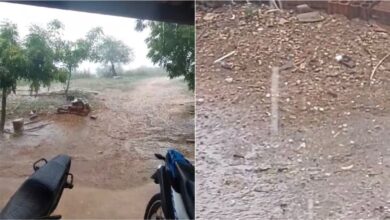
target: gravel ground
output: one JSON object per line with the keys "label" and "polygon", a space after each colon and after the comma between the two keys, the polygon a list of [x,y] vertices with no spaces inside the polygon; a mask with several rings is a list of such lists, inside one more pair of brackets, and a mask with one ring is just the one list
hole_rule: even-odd
{"label": "gravel ground", "polygon": [[[197,214],[200,219],[252,218],[273,219],[390,219],[390,196],[388,186],[390,182],[390,154],[388,147],[390,129],[389,92],[390,61],[386,60],[378,67],[372,81],[370,76],[375,65],[389,52],[390,37],[386,30],[365,21],[348,19],[339,15],[329,15],[320,11],[321,22],[300,23],[296,11],[270,11],[266,6],[237,4],[217,7],[197,7],[197,88],[196,130],[197,142],[196,156],[197,160]],[[271,132],[272,102],[273,97],[278,106],[277,134]],[[271,91],[272,67],[280,67],[276,94]],[[336,61],[337,54],[350,57],[354,67],[350,67]],[[232,55],[217,63],[213,61],[233,51]]]}

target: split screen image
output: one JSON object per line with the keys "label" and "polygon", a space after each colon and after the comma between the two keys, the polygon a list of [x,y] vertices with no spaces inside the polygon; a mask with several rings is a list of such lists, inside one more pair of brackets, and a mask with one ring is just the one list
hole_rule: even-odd
{"label": "split screen image", "polygon": [[6,219],[310,219],[390,219],[390,2],[385,0],[295,1],[286,0],[232,1],[188,1],[6,2],[0,2],[0,72],[1,106],[0,129],[0,219]]}

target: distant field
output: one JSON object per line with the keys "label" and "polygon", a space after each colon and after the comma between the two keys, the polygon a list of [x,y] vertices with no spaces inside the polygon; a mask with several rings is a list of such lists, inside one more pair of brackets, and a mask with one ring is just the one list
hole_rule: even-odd
{"label": "distant field", "polygon": [[[9,119],[19,117],[27,116],[31,110],[35,110],[41,113],[50,113],[56,111],[57,107],[67,103],[65,97],[62,95],[65,85],[57,82],[52,84],[49,90],[46,88],[41,89],[37,97],[29,96],[28,86],[28,82],[24,81],[19,81],[18,83],[16,95],[12,94],[8,97],[7,112],[7,118]],[[164,71],[159,72],[155,71],[146,72],[144,71],[130,71],[125,74],[119,76],[119,78],[106,78],[93,76],[86,78],[76,78],[71,80],[69,95],[87,99],[91,105],[95,107],[99,105],[98,101],[94,97],[93,93],[102,91],[106,89],[118,89],[122,91],[127,91],[132,89],[135,84],[145,79],[155,77],[168,77]]]}
{"label": "distant field", "polygon": [[[167,73],[161,69],[155,68],[149,69],[138,69],[127,71],[123,74],[119,74],[119,78],[115,79],[111,77],[98,77],[97,75],[89,74],[73,74],[71,81],[70,89],[89,89],[97,91],[100,91],[107,88],[112,89],[116,88],[121,89],[126,89],[130,88],[132,84],[140,80],[152,77],[158,77],[167,76]],[[57,82],[53,82],[50,88],[50,91],[54,91],[63,90],[65,87],[65,85]],[[24,80],[20,80],[17,85],[19,91],[25,92],[25,90],[28,90],[28,82]],[[46,92],[49,90],[46,88],[42,88],[40,92]]]}
{"label": "distant field", "polygon": [[[133,85],[141,80],[153,77],[159,77],[166,76],[166,74],[165,73],[157,74],[147,74],[141,73],[143,74],[135,74],[118,76],[121,77],[116,79],[112,78],[91,78],[75,79],[71,80],[71,88],[74,89],[90,89],[96,91],[101,91],[105,89],[117,89],[124,90],[131,89],[132,85]],[[59,85],[54,85],[57,86],[61,86]]]}

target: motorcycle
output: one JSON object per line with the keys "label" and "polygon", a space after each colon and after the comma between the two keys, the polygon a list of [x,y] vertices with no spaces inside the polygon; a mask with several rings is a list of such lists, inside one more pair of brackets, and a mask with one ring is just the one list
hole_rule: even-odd
{"label": "motorcycle", "polygon": [[66,188],[73,189],[73,176],[70,172],[71,162],[71,158],[66,155],[59,155],[49,161],[43,158],[37,161],[33,165],[34,173],[27,179],[10,199],[4,208],[0,213],[0,219],[60,219],[62,215],[51,215],[56,208],[62,195],[64,189]]}
{"label": "motorcycle", "polygon": [[154,195],[150,200],[145,211],[144,219],[194,219],[194,176],[195,178],[194,166],[178,151],[171,149],[169,149],[165,157],[160,154],[155,154],[155,157],[160,160],[164,161],[164,165],[160,165],[152,176],[153,181],[160,186],[160,192]]}

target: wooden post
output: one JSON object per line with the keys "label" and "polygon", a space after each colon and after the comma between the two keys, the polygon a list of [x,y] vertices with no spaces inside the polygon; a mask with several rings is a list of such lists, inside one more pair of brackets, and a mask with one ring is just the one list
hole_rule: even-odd
{"label": "wooden post", "polygon": [[24,129],[24,119],[22,118],[18,119],[16,119],[12,121],[15,134],[16,133],[22,133]]}

